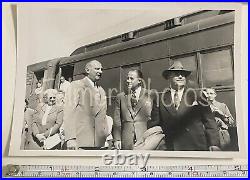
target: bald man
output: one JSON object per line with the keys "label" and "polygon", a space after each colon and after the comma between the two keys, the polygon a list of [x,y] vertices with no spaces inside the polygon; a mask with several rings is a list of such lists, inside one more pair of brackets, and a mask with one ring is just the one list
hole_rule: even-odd
{"label": "bald man", "polygon": [[100,62],[94,60],[86,63],[85,69],[87,76],[80,80],[74,81],[70,84],[65,96],[64,117],[65,139],[67,143],[67,149],[69,150],[82,149],[86,150],[99,149],[104,146],[106,138],[108,135],[108,130],[106,116],[107,107],[106,100],[105,90],[96,83],[101,79],[102,73],[102,66]]}

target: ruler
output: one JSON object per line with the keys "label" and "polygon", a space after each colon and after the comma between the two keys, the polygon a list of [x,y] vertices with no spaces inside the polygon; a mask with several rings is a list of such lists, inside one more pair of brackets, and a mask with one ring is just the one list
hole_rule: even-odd
{"label": "ruler", "polygon": [[175,177],[248,177],[248,165],[204,165],[182,166],[147,166],[143,168],[136,166],[85,166],[59,165],[8,165],[4,167],[5,171],[2,176],[9,177],[77,177],[127,177]]}

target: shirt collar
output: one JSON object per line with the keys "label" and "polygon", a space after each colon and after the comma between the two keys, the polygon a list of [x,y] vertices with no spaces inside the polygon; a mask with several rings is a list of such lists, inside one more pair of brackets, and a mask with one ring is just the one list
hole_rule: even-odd
{"label": "shirt collar", "polygon": [[[171,94],[173,94],[177,91],[172,88],[170,88],[171,92]],[[178,93],[183,94],[184,88],[182,88],[182,89],[178,91]]]}
{"label": "shirt collar", "polygon": [[92,87],[95,87],[95,84],[87,75],[86,78],[88,80]]}
{"label": "shirt collar", "polygon": [[[178,93],[179,101],[181,101],[183,95],[184,89],[183,87],[182,89],[177,92]],[[176,91],[177,90],[175,90],[171,88],[170,89],[171,93],[172,101],[174,101],[174,95]]]}
{"label": "shirt collar", "polygon": [[[134,90],[137,100],[138,99],[140,95],[141,89],[142,89],[140,85],[138,88]],[[132,92],[131,91],[131,93],[132,93]]]}

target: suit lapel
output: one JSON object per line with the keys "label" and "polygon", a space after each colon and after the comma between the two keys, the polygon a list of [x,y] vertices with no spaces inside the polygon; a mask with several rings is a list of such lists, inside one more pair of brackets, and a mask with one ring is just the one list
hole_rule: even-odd
{"label": "suit lapel", "polygon": [[186,87],[185,90],[184,89],[183,93],[180,103],[179,107],[177,111],[177,112],[181,112],[185,110],[187,108],[187,104],[186,106],[187,99],[184,99],[189,97],[186,95]]}
{"label": "suit lapel", "polygon": [[[87,77],[86,77],[82,79],[82,83],[80,84],[84,85],[82,87],[84,92],[85,90],[85,95],[88,94],[90,99],[90,107],[92,107],[93,113],[96,116],[100,110],[102,108],[100,107],[101,101],[97,102],[96,97],[97,93],[98,93],[97,91],[90,82],[88,78],[87,80]],[[98,87],[98,91],[99,89],[101,87]]]}
{"label": "suit lapel", "polygon": [[132,108],[131,101],[131,95],[130,94],[126,94],[124,95],[125,103],[125,104],[129,111],[132,117],[133,119],[134,117],[134,112]]}
{"label": "suit lapel", "polygon": [[46,104],[44,104],[41,108],[41,110],[43,111],[43,115],[45,113],[46,109]]}
{"label": "suit lapel", "polygon": [[53,105],[49,113],[49,114],[53,113],[57,110],[55,105]]}
{"label": "suit lapel", "polygon": [[[102,88],[99,86],[98,89],[98,93],[97,91],[95,95],[97,99],[95,101],[96,106],[94,107],[96,107],[95,110],[95,115],[96,115],[100,112],[103,107],[103,106],[106,102],[106,98],[105,93],[104,93]],[[100,96],[100,100],[99,98],[98,96]],[[95,89],[94,89],[95,91],[97,90]]]}
{"label": "suit lapel", "polygon": [[136,116],[142,107],[146,94],[146,91],[143,87],[141,90],[139,99],[137,104],[134,109],[134,116]]}
{"label": "suit lapel", "polygon": [[168,91],[163,94],[165,94],[163,99],[164,99],[163,105],[167,111],[168,110],[172,115],[176,114],[177,111],[174,106],[174,103],[172,102],[171,91]]}

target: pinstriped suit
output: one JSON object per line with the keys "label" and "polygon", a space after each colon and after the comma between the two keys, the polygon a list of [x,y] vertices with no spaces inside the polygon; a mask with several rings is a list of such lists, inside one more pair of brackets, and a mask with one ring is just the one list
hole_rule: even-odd
{"label": "pinstriped suit", "polygon": [[134,109],[132,108],[131,101],[131,94],[126,94],[128,93],[123,92],[117,95],[115,107],[114,117],[113,134],[115,140],[121,140],[122,149],[129,150],[129,149],[133,149],[134,143],[134,136],[138,141],[139,137],[140,139],[144,133],[147,129],[147,123],[151,118],[152,103],[152,99],[151,92],[147,90],[142,88],[141,90],[139,99],[137,104]]}

